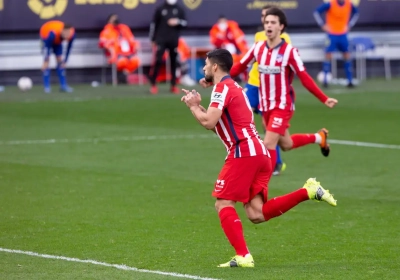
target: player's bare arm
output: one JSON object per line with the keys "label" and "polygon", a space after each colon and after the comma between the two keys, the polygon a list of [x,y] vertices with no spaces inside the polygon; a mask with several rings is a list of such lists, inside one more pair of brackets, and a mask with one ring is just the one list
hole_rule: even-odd
{"label": "player's bare arm", "polygon": [[[315,82],[312,77],[308,74],[303,65],[302,61],[297,56],[297,61],[292,61],[290,62],[293,69],[294,69],[302,84],[306,89],[316,97],[329,108],[333,108],[338,102],[336,99],[328,97],[324,93]],[[296,55],[298,55],[296,49],[295,51]]]}
{"label": "player's bare arm", "polygon": [[182,90],[187,94],[182,97],[181,101],[185,103],[192,113],[198,122],[204,127],[209,130],[213,130],[215,127],[222,114],[222,111],[216,108],[211,107],[207,109],[200,105],[201,97],[199,93],[194,91]]}

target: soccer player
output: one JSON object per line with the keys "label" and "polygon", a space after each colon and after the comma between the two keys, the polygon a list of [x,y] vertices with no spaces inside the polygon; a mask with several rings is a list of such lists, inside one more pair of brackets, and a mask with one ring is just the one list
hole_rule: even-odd
{"label": "soccer player", "polygon": [[[331,109],[337,104],[337,100],[326,96],[315,83],[307,72],[299,55],[297,50],[280,38],[280,35],[287,26],[287,21],[284,13],[280,8],[273,7],[267,11],[264,24],[267,36],[267,40],[254,43],[251,48],[242,59],[241,61],[233,66],[230,72],[231,76],[235,76],[246,70],[248,65],[254,61],[258,61],[258,65],[260,84],[260,108],[267,131],[264,139],[264,143],[270,154],[273,166],[275,169],[276,159],[276,152],[275,148],[278,143],[282,150],[286,151],[313,143],[319,144],[322,154],[327,157],[330,151],[329,145],[327,141],[328,136],[328,132],[324,127],[316,133],[308,134],[296,134],[291,136],[288,129],[290,120],[294,112],[295,93],[292,84],[292,82],[295,72],[300,79],[303,85],[323,103]],[[203,78],[200,82],[203,87],[210,86]]]}
{"label": "soccer player", "polygon": [[[358,19],[358,9],[351,2],[351,0],[330,0],[330,1],[319,6],[314,12],[314,16],[318,24],[321,26],[322,30],[326,32],[328,36],[328,45],[325,50],[326,54],[325,60],[323,65],[324,79],[323,86],[328,87],[327,76],[331,71],[331,66],[332,52],[338,50],[343,53],[343,56],[345,61],[344,65],[346,76],[348,80],[348,87],[350,88],[354,87],[352,81],[353,77],[352,72],[352,64],[349,49],[348,33],[350,28],[353,27]],[[326,13],[326,24],[321,16],[324,13]]]}
{"label": "soccer player", "polygon": [[[75,31],[72,26],[60,21],[49,21],[42,25],[40,32],[40,36],[43,43],[44,53],[44,61],[42,66],[44,87],[44,91],[47,93],[51,92],[50,82],[50,78],[49,59],[51,50],[55,54],[57,62],[57,73],[59,80],[60,86],[60,90],[66,92],[71,92],[74,90],[68,86],[66,80],[65,73],[65,69],[66,65],[69,55],[75,36]],[[68,40],[68,44],[64,59],[62,58],[63,48],[62,43],[64,40]]]}
{"label": "soccer player", "polygon": [[[249,78],[247,83],[245,86],[245,91],[248,98],[250,102],[250,104],[253,109],[254,113],[261,115],[261,111],[258,109],[259,103],[259,88],[260,84],[258,68],[258,64],[259,63],[255,62],[252,67],[249,73]],[[280,153],[279,145],[276,146],[277,160],[276,165],[272,175],[278,175],[286,169],[286,164],[282,161]],[[266,33],[263,26],[263,30],[256,33],[255,35],[254,42],[264,41],[267,40]],[[261,22],[263,25],[264,21],[265,15],[268,9],[274,7],[270,5],[267,5],[262,8],[261,15]],[[291,44],[290,36],[284,31],[280,36],[286,43]]]}
{"label": "soccer player", "polygon": [[217,267],[254,267],[254,261],[244,238],[242,223],[235,209],[236,202],[243,202],[248,219],[255,224],[264,222],[283,214],[301,202],[312,199],[312,200],[325,201],[333,206],[337,204],[332,195],[326,190],[313,178],[308,179],[302,188],[286,195],[267,200],[268,192],[268,185],[272,172],[272,163],[268,153],[255,127],[253,111],[243,90],[229,75],[233,62],[233,56],[226,49],[217,49],[208,53],[204,70],[206,82],[215,84],[211,96],[211,101],[207,110],[200,105],[201,95],[194,90],[190,91],[183,89],[186,94],[181,100],[189,107],[191,112],[199,123],[208,130],[213,130],[222,141],[228,152],[224,165],[216,181],[212,195],[216,198],[215,207],[218,213],[222,228],[227,238],[236,251],[236,255],[229,261]]}

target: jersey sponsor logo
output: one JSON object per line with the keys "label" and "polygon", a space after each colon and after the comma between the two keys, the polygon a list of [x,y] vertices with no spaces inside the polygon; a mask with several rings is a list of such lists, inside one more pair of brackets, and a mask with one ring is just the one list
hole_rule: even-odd
{"label": "jersey sponsor logo", "polygon": [[282,126],[283,120],[282,118],[274,117],[273,120],[272,124],[272,128],[277,128],[281,126]]}
{"label": "jersey sponsor logo", "polygon": [[260,65],[258,67],[259,72],[263,74],[279,74],[281,71],[281,67],[277,66]]}
{"label": "jersey sponsor logo", "polygon": [[224,103],[224,101],[223,94],[221,93],[216,92],[212,94],[211,99],[212,104],[213,102],[220,103]]}
{"label": "jersey sponsor logo", "polygon": [[187,7],[192,10],[196,9],[201,5],[202,1],[203,0],[183,0],[184,3],[186,7]]}

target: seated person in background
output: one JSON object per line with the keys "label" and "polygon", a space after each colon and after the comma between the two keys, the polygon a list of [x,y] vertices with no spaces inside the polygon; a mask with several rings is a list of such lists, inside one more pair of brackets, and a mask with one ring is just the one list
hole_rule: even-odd
{"label": "seated person in background", "polygon": [[240,28],[237,22],[232,20],[228,20],[225,16],[221,15],[219,18],[217,23],[213,25],[209,33],[210,37],[211,44],[216,48],[223,48],[228,50],[232,55],[235,63],[239,61],[244,54],[248,51],[248,45],[245,39],[244,32]]}
{"label": "seated person in background", "polygon": [[110,64],[116,64],[118,71],[123,71],[126,75],[133,72],[140,66],[140,61],[136,54],[139,44],[135,39],[130,29],[127,25],[119,23],[118,14],[111,14],[108,18],[107,23],[102,31],[100,35],[99,47],[104,49],[107,57]]}
{"label": "seated person in background", "polygon": [[189,72],[189,60],[191,57],[191,52],[190,48],[187,44],[183,38],[180,38],[178,44],[178,53],[177,60],[178,58],[177,65],[178,65],[177,69],[179,73],[177,73],[178,75],[180,84],[187,86],[193,86],[197,84],[190,76],[188,72]]}

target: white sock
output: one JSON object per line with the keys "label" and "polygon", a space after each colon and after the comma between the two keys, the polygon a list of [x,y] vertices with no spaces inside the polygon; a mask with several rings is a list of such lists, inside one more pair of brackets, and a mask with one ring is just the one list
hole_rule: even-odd
{"label": "white sock", "polygon": [[314,134],[316,138],[315,143],[316,143],[320,144],[322,140],[322,138],[320,134],[318,133],[316,133]]}

